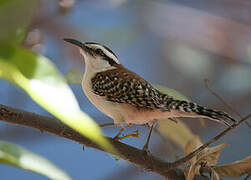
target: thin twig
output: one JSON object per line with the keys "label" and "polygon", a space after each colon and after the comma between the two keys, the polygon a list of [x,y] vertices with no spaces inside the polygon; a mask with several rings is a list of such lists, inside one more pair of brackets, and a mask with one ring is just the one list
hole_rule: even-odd
{"label": "thin twig", "polygon": [[209,141],[198,148],[197,149],[186,156],[172,163],[171,162],[171,167],[175,168],[189,161],[190,160],[199,153],[207,147],[221,138],[225,135],[231,130],[237,127],[247,120],[251,117],[251,114],[247,115],[247,116],[236,123],[232,125],[222,132],[213,138]]}
{"label": "thin twig", "polygon": [[[212,95],[213,95],[225,106],[232,112],[236,114],[236,115],[240,117],[240,119],[243,119],[243,116],[237,111],[233,108],[220,96],[209,87],[209,80],[207,79],[204,80],[205,84],[206,88],[207,88]],[[246,120],[245,124],[250,128],[251,128],[251,126]]]}

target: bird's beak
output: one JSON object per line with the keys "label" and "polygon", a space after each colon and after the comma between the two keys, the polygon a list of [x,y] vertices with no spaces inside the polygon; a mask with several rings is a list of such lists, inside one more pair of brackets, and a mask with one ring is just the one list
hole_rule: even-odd
{"label": "bird's beak", "polygon": [[84,44],[86,43],[83,43],[77,40],[69,38],[64,38],[63,40],[77,46],[77,47],[81,48],[80,53],[84,56],[86,56],[88,53],[88,55],[92,55],[93,54],[90,48],[89,48]]}
{"label": "bird's beak", "polygon": [[77,40],[69,38],[64,38],[63,40],[70,43],[82,48],[83,47],[83,43]]}
{"label": "bird's beak", "polygon": [[75,45],[79,47],[84,50],[86,50],[86,48],[85,44],[77,40],[69,38],[64,38],[63,40],[70,43]]}

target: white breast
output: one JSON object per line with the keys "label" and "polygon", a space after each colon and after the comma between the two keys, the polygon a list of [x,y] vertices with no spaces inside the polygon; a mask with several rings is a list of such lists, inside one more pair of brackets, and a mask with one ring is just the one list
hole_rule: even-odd
{"label": "white breast", "polygon": [[83,78],[82,85],[83,90],[88,99],[90,100],[92,104],[96,106],[101,112],[113,119],[115,124],[124,124],[124,118],[122,115],[120,110],[119,109],[119,105],[116,103],[110,102],[106,100],[103,96],[96,95],[92,90],[91,78],[95,75],[90,73],[85,73]]}

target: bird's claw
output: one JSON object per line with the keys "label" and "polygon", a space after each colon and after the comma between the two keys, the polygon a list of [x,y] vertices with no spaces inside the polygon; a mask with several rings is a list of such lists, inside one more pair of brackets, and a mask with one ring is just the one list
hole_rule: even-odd
{"label": "bird's claw", "polygon": [[148,155],[151,155],[151,153],[149,149],[148,150],[148,146],[145,145],[142,150],[142,151]]}
{"label": "bird's claw", "polygon": [[137,130],[135,131],[134,131],[125,135],[120,136],[122,132],[120,133],[119,131],[118,135],[117,135],[112,139],[117,140],[122,140],[126,138],[133,137],[140,138],[140,136],[138,130]]}

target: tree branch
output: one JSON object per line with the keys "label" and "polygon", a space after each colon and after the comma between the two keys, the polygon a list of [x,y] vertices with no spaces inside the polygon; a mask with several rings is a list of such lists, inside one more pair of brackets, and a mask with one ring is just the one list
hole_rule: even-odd
{"label": "tree branch", "polygon": [[181,165],[190,160],[204,149],[218,140],[225,135],[231,130],[237,127],[247,120],[251,117],[251,114],[248,115],[236,123],[232,125],[222,132],[220,133],[216,136],[210,140],[209,141],[198,148],[197,149],[186,156],[170,164],[171,167],[174,168],[175,168]]}
{"label": "tree branch", "polygon": [[[172,163],[165,162],[155,157],[150,154],[148,154],[143,151],[123,143],[113,140],[112,138],[106,137],[110,142],[117,150],[120,154],[112,154],[118,157],[132,163],[141,168],[150,171],[152,171],[170,180],[183,180],[185,179],[183,171],[177,168],[178,166],[183,164],[199,153],[203,149],[219,139],[229,131],[234,128],[238,126],[243,122],[247,120],[251,115],[251,114],[239,122],[230,127],[221,133],[210,141],[187,156],[179,160]],[[10,123],[27,126],[33,128],[40,130],[42,132],[48,132],[64,138],[70,139],[71,140],[99,150],[104,151],[103,149],[96,144],[90,140],[84,137],[67,126],[60,121],[54,118],[43,116],[33,113],[21,110],[16,109],[6,106],[0,104],[0,121],[4,121]],[[206,179],[201,176],[196,176],[195,180],[199,180]]]}

